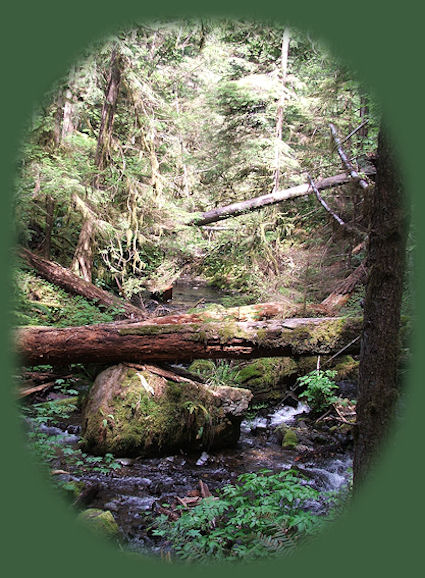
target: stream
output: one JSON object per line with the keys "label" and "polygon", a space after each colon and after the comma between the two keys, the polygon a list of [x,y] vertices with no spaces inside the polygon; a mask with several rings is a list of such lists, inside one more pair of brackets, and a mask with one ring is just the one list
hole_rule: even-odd
{"label": "stream", "polygon": [[[340,490],[349,483],[352,460],[350,451],[325,452],[325,457],[314,451],[323,447],[323,441],[308,448],[299,445],[297,450],[284,450],[276,440],[273,429],[280,424],[303,426],[303,418],[308,414],[308,407],[300,402],[297,407],[279,406],[259,417],[243,420],[241,424],[241,435],[236,447],[217,451],[192,454],[183,453],[157,458],[116,459],[122,465],[119,470],[103,474],[97,473],[76,474],[72,472],[60,476],[63,482],[82,482],[84,486],[83,499],[79,506],[102,509],[111,511],[126,542],[126,549],[141,553],[159,553],[163,544],[162,539],[151,536],[148,530],[159,506],[175,502],[177,497],[184,498],[190,492],[197,489],[201,479],[213,491],[235,481],[240,474],[268,469],[275,473],[294,467],[308,478],[308,483],[324,496],[326,492]],[[72,425],[63,430],[57,427],[42,426],[43,432],[53,436],[62,436],[61,443],[77,449],[79,438],[79,426]],[[324,513],[322,503],[312,503],[309,509],[319,514]]]}
{"label": "stream", "polygon": [[[299,402],[295,407],[280,404],[273,408],[262,408],[252,417],[244,419],[241,423],[239,441],[235,447],[216,451],[188,454],[182,451],[176,455],[154,458],[117,459],[121,466],[118,470],[105,473],[91,472],[82,474],[62,464],[68,472],[59,475],[63,482],[82,482],[85,488],[78,502],[79,507],[98,508],[111,511],[127,543],[126,549],[142,553],[160,553],[163,539],[150,535],[149,529],[159,506],[176,502],[176,497],[183,498],[198,488],[201,479],[211,492],[230,483],[234,483],[239,475],[267,469],[275,473],[294,467],[306,476],[310,485],[322,493],[341,490],[350,480],[352,460],[350,444],[329,444],[329,438],[320,434],[301,436],[300,443],[295,449],[283,449],[274,431],[276,427],[283,423],[297,427],[297,431],[310,431],[305,421],[309,411],[308,406]],[[206,303],[220,303],[220,294],[207,287],[191,287],[180,285],[175,289],[172,309],[185,310],[201,299]],[[72,422],[59,427],[37,426],[42,433],[56,437],[65,446],[77,449],[80,438],[79,416],[73,413]],[[320,515],[324,507],[319,503],[313,503],[310,508]]]}

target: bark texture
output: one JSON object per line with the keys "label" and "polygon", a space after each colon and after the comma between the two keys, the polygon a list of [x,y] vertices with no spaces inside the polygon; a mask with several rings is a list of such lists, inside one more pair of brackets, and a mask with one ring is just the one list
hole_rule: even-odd
{"label": "bark texture", "polygon": [[382,127],[378,139],[378,159],[375,191],[372,197],[367,265],[369,273],[364,308],[364,321],[362,333],[359,372],[359,394],[357,408],[357,419],[355,449],[353,469],[354,475],[354,488],[358,488],[378,458],[378,451],[388,436],[390,426],[393,420],[396,401],[398,396],[397,371],[398,364],[400,313],[403,286],[407,225],[407,215],[402,192],[402,184],[391,146]]}
{"label": "bark texture", "polygon": [[41,277],[73,294],[80,295],[107,307],[117,307],[123,309],[125,316],[141,319],[145,318],[146,314],[139,308],[101,289],[77,276],[68,269],[56,263],[49,261],[38,256],[26,249],[20,249],[20,255]]}
{"label": "bark texture", "polygon": [[65,328],[39,327],[24,327],[17,331],[17,349],[24,365],[83,363],[98,363],[113,364],[119,362],[136,362],[183,361],[201,358],[239,358],[331,354],[341,349],[361,332],[361,322],[360,318],[291,318],[293,319],[252,322],[215,322],[172,324],[116,323]]}
{"label": "bark texture", "polygon": [[[285,190],[277,191],[258,197],[207,211],[189,221],[188,225],[205,225],[239,215],[271,205],[290,199],[311,194],[313,191],[310,184],[306,184],[298,185]],[[344,173],[320,180],[315,183],[317,190],[323,190],[342,185],[351,181],[351,176]],[[375,173],[374,168],[368,168],[366,172],[369,176]]]}

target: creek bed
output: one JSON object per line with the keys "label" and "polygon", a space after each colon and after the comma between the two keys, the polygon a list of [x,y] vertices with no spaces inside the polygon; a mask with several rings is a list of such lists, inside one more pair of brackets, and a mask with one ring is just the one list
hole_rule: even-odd
{"label": "creek bed", "polygon": [[[177,497],[184,498],[189,492],[198,488],[201,479],[212,492],[230,483],[234,483],[239,475],[267,469],[275,473],[294,467],[309,478],[309,484],[322,493],[340,490],[349,483],[352,460],[350,451],[324,451],[323,442],[311,445],[309,451],[286,450],[277,442],[273,432],[275,427],[282,423],[291,424],[302,423],[309,408],[300,402],[297,407],[279,406],[254,419],[242,421],[240,439],[235,447],[208,453],[204,452],[190,455],[185,453],[155,458],[118,459],[121,469],[107,473],[92,473],[76,474],[62,464],[70,473],[61,475],[62,482],[82,482],[85,488],[83,506],[111,511],[130,550],[145,553],[158,553],[164,541],[151,535],[148,530],[153,521],[159,506],[175,502]],[[68,430],[62,431],[63,444],[77,448],[79,439],[75,425]],[[44,432],[56,437],[60,431],[56,428],[46,428]],[[320,503],[311,505],[312,510],[322,514]]]}

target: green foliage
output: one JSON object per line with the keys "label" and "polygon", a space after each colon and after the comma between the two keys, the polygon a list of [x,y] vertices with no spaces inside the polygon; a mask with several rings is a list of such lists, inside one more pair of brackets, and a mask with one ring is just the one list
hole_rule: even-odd
{"label": "green foliage", "polygon": [[[29,448],[36,459],[43,467],[51,467],[51,463],[59,463],[62,468],[77,474],[81,474],[89,472],[96,472],[102,474],[107,474],[120,468],[121,464],[117,462],[112,454],[108,453],[103,456],[91,456],[77,448],[63,444],[62,435],[50,435],[39,429],[39,425],[56,426],[70,417],[77,408],[77,398],[64,398],[22,407],[22,412],[33,423],[33,428],[28,433]],[[65,483],[55,479],[58,486],[63,487]],[[57,384],[64,390],[64,383]]]}
{"label": "green foliage", "polygon": [[101,309],[95,304],[80,296],[73,296],[58,287],[39,278],[35,275],[18,269],[15,273],[15,305],[14,312],[16,323],[20,325],[39,325],[63,327],[110,322],[123,311],[120,307],[112,307]]}
{"label": "green foliage", "polygon": [[297,383],[301,386],[305,386],[306,390],[301,393],[299,397],[305,397],[313,412],[320,412],[326,410],[337,399],[333,394],[333,390],[337,389],[337,385],[331,380],[336,376],[336,371],[332,370],[315,370],[302,377],[298,378]]}
{"label": "green foliage", "polygon": [[291,550],[298,541],[316,532],[323,523],[323,519],[305,510],[307,502],[318,500],[319,493],[307,484],[300,474],[293,469],[275,474],[268,470],[245,474],[238,477],[237,484],[226,486],[217,492],[218,496],[203,499],[201,503],[190,510],[180,509],[181,517],[171,523],[166,516],[159,516],[153,534],[167,538],[177,558],[204,563],[213,560],[252,560],[286,553]]}

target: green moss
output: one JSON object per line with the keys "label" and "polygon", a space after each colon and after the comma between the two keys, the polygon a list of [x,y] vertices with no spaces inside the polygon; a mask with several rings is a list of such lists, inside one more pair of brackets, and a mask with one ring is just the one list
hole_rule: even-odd
{"label": "green moss", "polygon": [[212,373],[215,371],[215,365],[213,361],[205,359],[200,359],[192,362],[192,363],[189,367],[189,371],[204,377],[208,377]]}
{"label": "green moss", "polygon": [[295,361],[287,357],[280,358],[266,358],[258,359],[242,367],[235,376],[236,381],[241,387],[245,387],[251,390],[254,396],[252,402],[255,403],[259,401],[271,401],[281,399],[286,392],[289,386],[294,383],[297,375],[297,365]]}
{"label": "green moss", "polygon": [[298,443],[298,439],[297,435],[292,429],[288,428],[287,428],[284,434],[282,442],[282,447],[286,449],[294,449]]}
{"label": "green moss", "polygon": [[358,376],[359,361],[354,360],[352,356],[347,355],[341,357],[334,367],[337,372],[336,381],[345,380],[349,379],[356,380]]}
{"label": "green moss", "polygon": [[199,448],[211,442],[214,435],[213,429],[223,417],[222,411],[217,405],[215,399],[210,391],[193,383],[181,385],[145,371],[138,372],[129,369],[121,376],[119,386],[113,396],[104,399],[95,411],[88,402],[84,423],[84,446],[87,451],[102,454],[109,452],[117,456],[126,456],[137,455],[148,456],[175,450],[181,447],[188,449]]}
{"label": "green moss", "polygon": [[78,519],[79,519],[90,528],[97,533],[103,534],[106,538],[116,540],[120,538],[120,530],[111,512],[107,510],[105,511],[93,508],[86,509],[78,515]]}

